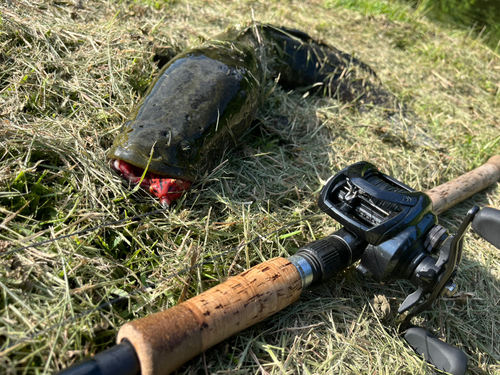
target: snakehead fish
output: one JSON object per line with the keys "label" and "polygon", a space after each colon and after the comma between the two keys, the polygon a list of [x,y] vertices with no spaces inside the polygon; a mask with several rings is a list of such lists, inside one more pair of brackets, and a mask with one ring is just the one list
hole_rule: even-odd
{"label": "snakehead fish", "polygon": [[279,77],[278,83],[285,88],[308,87],[325,95],[334,96],[344,101],[392,106],[393,96],[380,87],[372,70],[359,60],[332,47],[315,40],[301,31],[254,23],[242,29],[230,29],[198,46],[187,50],[176,56],[161,69],[144,96],[122,127],[108,154],[112,168],[131,182],[138,183],[145,169],[147,173],[141,183],[165,206],[181,196],[197,178],[208,172],[217,164],[226,148],[234,147],[255,116],[262,102],[263,88],[267,80]]}

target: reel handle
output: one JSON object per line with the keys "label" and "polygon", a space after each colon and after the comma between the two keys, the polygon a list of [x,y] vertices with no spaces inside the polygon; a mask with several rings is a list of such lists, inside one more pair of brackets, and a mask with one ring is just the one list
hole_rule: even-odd
{"label": "reel handle", "polygon": [[472,223],[472,227],[477,234],[496,247],[500,249],[500,210],[489,207],[485,207],[476,215]]}
{"label": "reel handle", "polygon": [[430,363],[434,365],[438,369],[454,375],[464,375],[466,371],[468,359],[464,353],[459,349],[438,339],[423,328],[419,327],[412,327],[407,329],[404,337],[407,342],[415,352],[423,357]]}

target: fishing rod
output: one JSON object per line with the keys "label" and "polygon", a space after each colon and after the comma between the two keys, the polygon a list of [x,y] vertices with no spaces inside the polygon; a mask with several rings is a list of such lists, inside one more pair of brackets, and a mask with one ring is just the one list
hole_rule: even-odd
{"label": "fishing rod", "polygon": [[117,344],[84,362],[78,363],[62,371],[61,375],[93,374],[154,375],[171,373],[191,358],[238,332],[274,314],[297,300],[303,289],[327,280],[339,272],[358,261],[357,271],[379,282],[390,282],[402,279],[408,280],[417,288],[399,307],[398,314],[408,313],[399,329],[405,339],[414,350],[439,369],[457,375],[465,374],[468,358],[458,349],[436,338],[420,327],[410,327],[411,319],[426,309],[441,295],[452,295],[457,288],[453,281],[462,257],[463,236],[471,223],[478,234],[500,248],[500,210],[472,208],[465,217],[456,234],[452,235],[438,223],[437,215],[495,182],[500,178],[500,156],[493,156],[482,166],[425,193],[415,191],[394,178],[382,173],[371,163],[362,162],[351,165],[330,178],[320,192],[319,207],[344,227],[324,238],[305,245],[287,259],[279,257],[264,262],[176,306],[149,316],[126,323],[118,332]]}

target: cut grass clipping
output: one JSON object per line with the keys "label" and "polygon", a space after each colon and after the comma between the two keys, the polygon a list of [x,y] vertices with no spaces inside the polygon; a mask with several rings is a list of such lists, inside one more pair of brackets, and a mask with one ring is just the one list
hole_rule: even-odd
{"label": "cut grass clipping", "polygon": [[[65,235],[75,235],[0,257],[0,367],[4,374],[38,374],[54,372],[112,345],[118,330],[125,322],[165,309],[271,257],[292,255],[299,247],[338,228],[338,224],[323,214],[307,218],[267,238],[266,234],[317,211],[318,192],[328,177],[352,163],[365,159],[408,185],[423,191],[459,176],[500,152],[500,57],[465,30],[452,30],[428,21],[422,13],[396,1],[254,1],[90,1],[8,0],[0,5],[0,252]],[[233,25],[247,25],[252,19],[305,31],[371,65],[384,86],[413,111],[412,131],[433,140],[433,144],[416,142],[396,128],[377,109],[359,114],[351,104],[276,87],[261,109],[254,125],[238,146],[221,160],[222,165],[204,178],[170,210],[78,234],[82,230],[157,210],[160,204],[142,191],[133,192],[107,165],[105,151],[156,72],[155,55],[170,56]],[[392,312],[414,288],[407,284],[378,285],[349,269],[324,285],[305,291],[299,301],[272,317],[217,345],[184,365],[178,373],[260,374],[431,374],[435,371],[396,338],[393,315],[380,315],[375,301],[388,300]],[[464,258],[457,279],[459,294],[436,303],[416,321],[468,355],[470,374],[500,374],[500,252],[469,231],[465,239]],[[441,215],[440,222],[453,233],[471,205],[500,207],[500,190],[497,184]],[[176,272],[211,257],[215,259],[172,278]],[[97,311],[94,307],[118,297],[128,297]],[[229,253],[230,249],[257,238],[255,242]]]}

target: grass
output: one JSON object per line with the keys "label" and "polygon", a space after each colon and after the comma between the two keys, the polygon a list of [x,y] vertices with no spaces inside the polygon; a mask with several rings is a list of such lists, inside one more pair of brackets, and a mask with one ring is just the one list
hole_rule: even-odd
{"label": "grass", "polygon": [[[184,292],[190,297],[268,258],[289,255],[301,246],[338,228],[336,223],[324,215],[313,216],[264,239],[266,234],[315,212],[319,190],[329,176],[355,161],[368,160],[408,185],[424,191],[460,175],[499,153],[500,57],[466,31],[445,28],[426,20],[425,15],[395,1],[231,1],[108,2],[99,0],[68,2],[11,0],[0,7],[0,252],[71,233],[68,238],[0,257],[0,365],[4,374],[49,374],[113,344],[118,328],[129,321],[175,305]],[[136,221],[116,224],[77,236],[78,231],[158,209],[160,204],[144,193],[133,193],[106,165],[106,152],[119,128],[156,72],[153,56],[158,49],[173,54],[232,25],[244,25],[253,19],[299,29],[361,59],[375,70],[386,88],[406,102],[416,114],[414,127],[435,139],[442,148],[413,145],[387,135],[388,121],[375,111],[360,114],[344,103],[276,88],[262,107],[255,125],[244,137],[239,148],[227,153],[227,162],[206,177],[171,210]],[[379,285],[348,270],[326,284],[304,292],[299,302],[261,323],[225,341],[184,365],[178,373],[361,374],[430,374],[434,371],[394,336],[395,322],[379,317],[370,302],[376,295],[385,295],[394,310],[412,288],[403,283]],[[417,320],[441,338],[466,351],[471,374],[499,374],[500,262],[499,251],[470,232],[466,237],[464,258],[457,281],[461,290],[456,298],[441,300]],[[497,184],[440,216],[440,222],[454,232],[471,205],[500,207],[500,191]],[[194,262],[221,255],[226,254],[183,275],[171,276]],[[87,313],[100,304],[132,292],[132,296],[102,310]],[[223,253],[254,238],[263,238],[230,254]]]}

